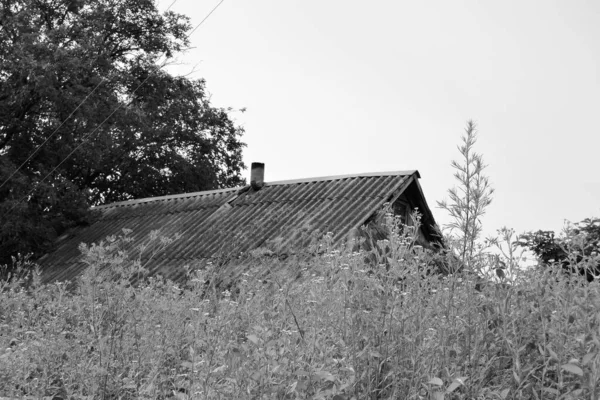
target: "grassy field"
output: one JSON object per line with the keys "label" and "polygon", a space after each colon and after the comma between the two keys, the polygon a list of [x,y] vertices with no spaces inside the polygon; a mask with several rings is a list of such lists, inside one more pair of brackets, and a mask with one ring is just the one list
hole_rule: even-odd
{"label": "grassy field", "polygon": [[[472,273],[458,272],[446,274],[427,273],[439,257],[412,245],[411,229],[405,227],[402,233],[397,229],[370,254],[330,248],[325,235],[320,257],[292,256],[283,261],[258,252],[236,265],[240,280],[227,288],[215,286],[227,269],[210,266],[200,271],[190,271],[187,283],[177,284],[154,277],[133,288],[128,278],[141,272],[141,259],[131,259],[119,250],[127,239],[122,237],[100,246],[82,247],[84,259],[90,266],[73,291],[64,283],[41,285],[35,272],[25,285],[16,278],[2,283],[0,303],[0,395],[11,398],[102,399],[595,399],[600,397],[600,289],[597,282],[589,284],[549,268],[521,268],[511,259],[502,283],[477,281]],[[479,268],[484,271],[488,259],[481,257]]]}

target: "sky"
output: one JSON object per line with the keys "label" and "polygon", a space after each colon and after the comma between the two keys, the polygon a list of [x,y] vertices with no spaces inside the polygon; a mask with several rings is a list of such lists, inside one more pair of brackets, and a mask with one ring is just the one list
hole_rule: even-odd
{"label": "sky", "polygon": [[[244,163],[249,167],[252,162],[265,162],[265,181],[384,171],[419,170],[423,192],[440,226],[450,222],[446,212],[436,207],[436,200],[447,199],[447,189],[456,186],[450,161],[461,159],[457,148],[468,119],[476,122],[479,135],[475,150],[482,154],[495,195],[482,222],[486,236],[505,226],[519,233],[538,229],[560,231],[566,219],[573,222],[600,215],[600,156],[600,2],[592,0],[555,1],[507,0],[492,2],[473,1],[329,0],[225,0],[190,37],[191,48],[168,65],[169,72],[195,79],[204,78],[214,106],[234,108],[231,116],[245,131]],[[176,0],[170,10],[189,16],[195,27],[221,0]],[[158,0],[160,10],[166,9],[174,0]]]}

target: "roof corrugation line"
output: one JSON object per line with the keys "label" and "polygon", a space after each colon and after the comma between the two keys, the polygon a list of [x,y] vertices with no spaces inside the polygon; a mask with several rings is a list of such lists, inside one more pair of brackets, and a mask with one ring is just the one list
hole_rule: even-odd
{"label": "roof corrugation line", "polygon": [[86,268],[81,261],[79,243],[98,243],[110,235],[118,235],[125,229],[132,229],[133,245],[143,243],[152,230],[160,230],[162,235],[171,236],[175,233],[181,234],[181,238],[171,244],[161,254],[147,262],[145,266],[151,274],[159,273],[166,278],[177,280],[184,275],[184,264],[194,264],[228,253],[237,254],[275,243],[282,248],[292,248],[301,244],[302,236],[297,233],[317,230],[323,233],[332,232],[336,243],[340,243],[352,229],[361,225],[400,188],[412,177],[419,178],[417,170],[305,179],[267,183],[259,191],[248,187],[167,196],[127,201],[96,207],[101,213],[100,219],[88,227],[78,229],[68,238],[62,240],[56,250],[39,261],[42,267],[44,281],[72,280]]}

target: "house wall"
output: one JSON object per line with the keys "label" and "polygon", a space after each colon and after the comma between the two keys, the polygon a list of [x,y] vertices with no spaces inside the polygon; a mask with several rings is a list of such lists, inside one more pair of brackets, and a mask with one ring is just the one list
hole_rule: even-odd
{"label": "house wall", "polygon": [[[378,241],[388,238],[390,233],[385,223],[385,214],[382,209],[368,219],[365,224],[350,235],[350,237],[360,237],[364,239],[362,247],[365,250],[370,251]],[[408,226],[413,226],[414,222],[411,217],[411,214],[418,205],[403,193],[391,206],[391,210],[395,215],[400,217],[402,223]],[[428,248],[434,248],[433,244],[428,241],[424,226],[422,224],[417,233],[416,244]]]}
{"label": "house wall", "polygon": [[[393,214],[400,216],[402,223],[408,226],[413,226],[415,222],[411,217],[411,216],[415,209],[420,206],[410,199],[406,194],[402,194],[396,201],[392,206]],[[421,225],[417,233],[416,243],[424,247],[431,248],[432,246],[426,238],[423,225]]]}

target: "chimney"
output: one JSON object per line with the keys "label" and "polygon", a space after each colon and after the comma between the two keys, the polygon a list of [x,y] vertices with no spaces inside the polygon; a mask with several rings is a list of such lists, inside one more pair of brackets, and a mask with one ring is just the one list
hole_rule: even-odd
{"label": "chimney", "polygon": [[258,190],[264,186],[264,163],[257,163],[255,162],[251,164],[251,173],[250,184],[254,190]]}

